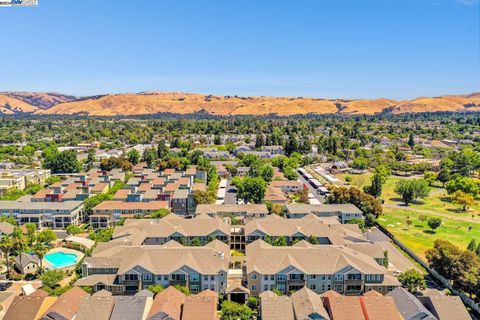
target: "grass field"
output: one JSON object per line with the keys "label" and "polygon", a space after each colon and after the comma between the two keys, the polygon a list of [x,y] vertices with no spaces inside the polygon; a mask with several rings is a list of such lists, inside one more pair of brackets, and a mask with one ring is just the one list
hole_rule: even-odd
{"label": "grass field", "polygon": [[[378,219],[379,223],[390,231],[401,241],[421,256],[424,257],[424,252],[433,246],[433,242],[437,239],[443,239],[448,240],[464,249],[472,239],[480,240],[480,201],[476,201],[475,205],[471,207],[467,213],[460,211],[458,205],[449,201],[449,197],[445,189],[438,187],[433,187],[428,197],[417,204],[412,204],[407,207],[401,207],[402,203],[400,198],[394,191],[395,185],[397,181],[404,178],[396,177],[389,177],[383,188],[381,199],[384,200],[384,215]],[[428,217],[438,217],[442,219],[442,226],[434,232],[431,232],[426,222],[419,221],[419,215],[425,215]],[[370,172],[362,175],[350,175],[352,180],[350,185],[362,188],[370,183]],[[461,218],[472,218],[473,215],[479,222],[471,221],[465,221]],[[407,218],[414,222],[408,228],[406,222]],[[345,181],[345,173],[337,176]],[[401,205],[397,208],[391,207]]]}

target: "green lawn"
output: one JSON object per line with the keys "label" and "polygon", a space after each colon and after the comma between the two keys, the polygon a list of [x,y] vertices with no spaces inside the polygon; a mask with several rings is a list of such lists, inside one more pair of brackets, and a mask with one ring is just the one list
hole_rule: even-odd
{"label": "green lawn", "polygon": [[[478,242],[480,239],[480,200],[476,202],[467,213],[460,211],[458,205],[449,201],[449,196],[444,188],[437,187],[433,187],[428,197],[417,204],[412,204],[404,208],[394,208],[384,207],[384,215],[379,219],[379,223],[390,231],[401,241],[421,256],[423,257],[426,250],[432,247],[435,240],[440,238],[448,240],[464,249],[474,237]],[[390,176],[384,186],[381,198],[386,205],[395,205],[402,204],[401,200],[398,195],[394,192],[395,184],[403,178]],[[438,217],[442,219],[443,223],[441,227],[434,233],[430,232],[426,222],[420,222],[417,217],[422,214],[427,215],[427,217]],[[362,188],[370,183],[371,172],[360,175],[349,175],[352,179],[350,185]],[[458,217],[464,217],[471,218],[473,214],[478,219],[478,223],[463,221],[456,219]],[[414,222],[408,229],[406,223],[407,217]],[[426,210],[431,212],[423,213],[410,209]],[[345,181],[346,173],[337,176]],[[468,226],[472,227],[470,232]]]}
{"label": "green lawn", "polygon": [[[421,213],[401,209],[385,208],[384,215],[379,218],[378,222],[385,227],[397,237],[402,242],[418,254],[423,257],[426,250],[433,247],[433,242],[437,239],[443,239],[448,240],[464,249],[472,239],[480,240],[480,223],[467,222],[439,216],[442,220],[442,226],[433,233],[430,230],[426,222],[419,221],[418,217]],[[413,222],[408,228],[406,222],[408,216]],[[427,215],[431,217],[436,215]],[[468,227],[472,227],[470,231]]]}

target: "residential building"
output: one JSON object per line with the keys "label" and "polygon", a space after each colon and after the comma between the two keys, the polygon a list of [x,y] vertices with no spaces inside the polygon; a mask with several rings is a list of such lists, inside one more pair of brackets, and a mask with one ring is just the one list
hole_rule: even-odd
{"label": "residential building", "polygon": [[168,202],[162,201],[138,202],[126,202],[109,200],[101,203],[93,208],[93,214],[89,216],[91,226],[95,229],[110,227],[116,222],[125,217],[131,217],[135,215],[140,215],[144,216],[164,208],[168,208]]}
{"label": "residential building", "polygon": [[383,293],[387,293],[400,285],[396,278],[388,274],[386,269],[380,265],[371,257],[345,246],[338,246],[312,245],[305,241],[301,241],[292,246],[287,247],[273,246],[261,240],[258,240],[246,246],[246,270],[248,287],[252,295],[258,295],[262,292],[270,290],[275,288],[285,293],[298,290],[305,286],[318,293],[334,290],[344,295],[359,295],[370,290],[376,290]]}
{"label": "residential building", "polygon": [[16,296],[13,300],[11,304],[5,314],[3,318],[5,320],[26,320],[39,319],[43,314],[47,310],[55,303],[57,297],[39,296],[32,294],[28,296]]}
{"label": "residential building", "polygon": [[360,229],[357,224],[341,224],[335,219],[328,219],[320,218],[314,214],[310,214],[298,219],[286,219],[274,214],[270,214],[264,219],[260,219],[252,220],[246,223],[244,229],[245,241],[247,244],[255,241],[259,239],[264,240],[268,237],[270,240],[274,241],[280,237],[284,237],[287,241],[287,243],[292,244],[301,240],[308,240],[313,236],[318,244],[328,245],[332,244],[341,245],[348,243],[352,245],[357,244],[370,244]]}
{"label": "residential building", "polygon": [[129,219],[125,221],[124,226],[119,226],[115,228],[112,241],[125,241],[127,238],[133,245],[162,245],[172,240],[186,244],[190,244],[196,239],[203,245],[215,239],[228,244],[230,240],[230,226],[224,220],[210,217],[204,214],[196,216],[191,219],[186,219],[174,214],[171,214],[161,219]]}
{"label": "residential building", "polygon": [[291,300],[295,317],[295,319],[300,319],[331,320],[328,313],[324,306],[322,299],[319,294],[306,287],[305,287],[291,294]]}
{"label": "residential building", "polygon": [[399,287],[394,290],[388,293],[387,296],[392,297],[395,303],[395,304],[401,315],[405,320],[415,320],[419,319],[426,320],[439,320],[412,294],[402,287]]}
{"label": "residential building", "polygon": [[217,311],[218,295],[214,292],[209,290],[205,290],[198,294],[194,295],[186,296],[185,299],[182,312],[182,320],[220,320]]}
{"label": "residential building", "polygon": [[145,320],[152,305],[153,299],[152,297],[138,296],[119,296],[121,297],[116,297],[115,304],[111,315],[110,320],[130,320],[132,319]]}
{"label": "residential building", "polygon": [[295,320],[295,318],[290,297],[286,296],[280,296],[270,291],[266,291],[260,294],[260,301],[259,312],[262,320],[275,320],[279,319],[286,320]]}
{"label": "residential building", "polygon": [[82,298],[75,320],[110,320],[116,300],[114,297],[96,296],[91,296]]}
{"label": "residential building", "polygon": [[6,169],[2,169],[0,172],[0,196],[10,189],[24,190],[28,185],[33,184],[38,184],[42,185],[46,183],[51,174],[50,170],[46,169],[30,169],[22,170]]}
{"label": "residential building", "polygon": [[286,207],[287,213],[287,217],[292,218],[300,218],[305,216],[309,214],[314,214],[320,217],[337,217],[341,223],[346,223],[350,220],[355,219],[361,219],[363,215],[362,211],[352,204],[287,204]]}
{"label": "residential building", "polygon": [[14,265],[17,271],[18,271],[22,274],[36,274],[40,266],[40,262],[39,258],[35,255],[33,255],[23,252],[21,252],[15,259]]}
{"label": "residential building", "polygon": [[459,296],[447,296],[442,293],[438,293],[434,295],[427,293],[427,295],[421,296],[418,297],[419,301],[437,318],[440,320],[454,319],[457,320],[470,320],[472,319]]}
{"label": "residential building", "polygon": [[270,186],[275,187],[280,189],[285,193],[289,193],[303,190],[304,186],[302,182],[294,180],[275,180],[270,182]]}
{"label": "residential building", "polygon": [[89,294],[80,288],[76,287],[73,287],[61,295],[44,315],[43,314],[42,320],[57,320],[74,319],[79,309],[82,298],[90,296]]}
{"label": "residential building", "polygon": [[95,292],[104,289],[117,295],[130,294],[146,289],[150,285],[159,284],[165,287],[176,284],[187,286],[194,294],[207,288],[223,294],[227,285],[227,275],[230,257],[229,246],[217,239],[203,246],[197,247],[185,247],[173,240],[163,245],[149,245],[139,246],[115,243],[107,243],[103,246],[97,246],[92,256],[86,258],[82,266],[82,278],[76,282],[76,286],[91,286]]}
{"label": "residential building", "polygon": [[154,299],[147,318],[149,320],[163,320],[167,319],[176,320],[181,320],[181,315],[182,309],[185,299],[185,295],[174,287],[170,286],[156,295]]}
{"label": "residential building", "polygon": [[226,217],[233,218],[243,221],[248,221],[254,219],[260,219],[265,218],[268,214],[268,210],[265,204],[254,204],[232,205],[225,204],[219,205],[214,205],[202,204],[197,206],[195,213],[195,215],[206,214],[212,217],[221,218]]}
{"label": "residential building", "polygon": [[77,225],[83,220],[83,202],[79,201],[55,202],[40,202],[6,201],[2,201],[0,212],[3,215],[13,216],[21,226],[26,223],[35,223],[38,227],[40,229],[47,227],[55,229],[65,229],[68,225],[73,224]]}

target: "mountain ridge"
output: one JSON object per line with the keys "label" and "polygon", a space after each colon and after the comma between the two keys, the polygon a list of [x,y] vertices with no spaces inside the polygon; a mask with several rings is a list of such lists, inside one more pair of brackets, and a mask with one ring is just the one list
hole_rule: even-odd
{"label": "mountain ridge", "polygon": [[168,113],[185,114],[200,112],[205,112],[212,115],[259,115],[276,114],[282,116],[286,116],[298,114],[372,114],[386,112],[396,114],[403,113],[480,111],[480,92],[461,95],[448,95],[433,97],[420,97],[409,100],[395,100],[386,98],[368,99],[331,99],[296,97],[253,96],[248,97],[236,96],[218,96],[194,93],[176,92],[156,92],[149,92],[110,94],[82,97],[78,97],[57,93],[25,92],[0,92],[0,114],[13,115],[18,114],[53,115],[62,115],[85,114],[92,116],[144,115],[168,112]]}

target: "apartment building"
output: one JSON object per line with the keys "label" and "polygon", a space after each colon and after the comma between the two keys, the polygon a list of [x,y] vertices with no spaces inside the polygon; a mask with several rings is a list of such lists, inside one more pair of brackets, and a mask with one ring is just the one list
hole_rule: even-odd
{"label": "apartment building", "polygon": [[101,203],[93,208],[93,214],[89,216],[90,225],[95,229],[111,227],[114,223],[119,221],[123,218],[132,217],[135,215],[140,215],[144,216],[154,212],[163,208],[168,208],[169,206],[168,202],[162,201],[140,202],[126,202],[110,200]]}
{"label": "apartment building", "polygon": [[310,237],[314,237],[317,244],[324,245],[343,245],[347,243],[369,243],[357,224],[340,224],[338,220],[321,218],[313,214],[310,214],[298,219],[286,219],[274,214],[270,214],[264,219],[253,220],[245,224],[244,231],[246,245],[259,239],[264,240],[268,238],[272,241],[274,241],[281,237],[285,238],[288,244],[293,244],[304,239],[308,241]]}
{"label": "apartment building", "polygon": [[55,229],[65,229],[68,225],[73,224],[78,225],[83,219],[83,202],[79,201],[57,202],[46,202],[8,201],[2,201],[0,209],[1,214],[15,217],[16,221],[21,225],[28,223],[35,223],[41,229],[47,227]]}
{"label": "apartment building", "polygon": [[248,221],[254,219],[262,219],[268,216],[268,210],[265,204],[254,204],[232,205],[225,204],[219,205],[212,205],[202,204],[197,206],[195,213],[195,215],[206,214],[210,216],[210,217],[221,218],[225,217],[234,218],[240,221]]}
{"label": "apartment building", "polygon": [[294,219],[301,218],[309,214],[313,214],[322,217],[337,217],[341,223],[346,223],[350,220],[355,219],[361,219],[363,215],[362,211],[352,204],[286,204],[287,217]]}
{"label": "apartment building", "polygon": [[173,240],[163,245],[147,245],[141,246],[121,245],[117,243],[113,245],[98,246],[91,257],[87,257],[82,266],[82,278],[76,282],[76,286],[87,286],[92,287],[94,291],[105,290],[117,295],[135,293],[144,289],[153,284],[159,284],[165,287],[172,285],[180,285],[188,287],[192,293],[196,293],[208,289],[221,294],[225,293],[227,282],[227,276],[230,258],[229,246],[217,239],[203,246],[195,247],[186,247]]}
{"label": "apartment building", "polygon": [[347,295],[359,295],[370,290],[374,290],[384,293],[391,291],[400,285],[396,278],[388,274],[386,269],[371,257],[353,249],[343,246],[331,246],[313,245],[305,241],[301,241],[290,247],[273,247],[260,239],[246,246],[246,268],[248,288],[252,294],[257,296],[261,293],[275,288],[285,293],[298,290],[306,286],[317,293],[321,293],[331,290]]}
{"label": "apartment building", "polygon": [[303,189],[304,187],[303,183],[299,181],[285,180],[275,180],[270,183],[270,186],[281,189],[283,193],[289,193],[299,191]]}
{"label": "apartment building", "polygon": [[7,190],[14,189],[23,190],[30,184],[38,184],[42,185],[46,183],[51,174],[50,170],[44,169],[27,169],[23,170],[7,169],[2,169],[0,172],[0,195],[4,194]]}
{"label": "apartment building", "polygon": [[185,219],[174,214],[171,214],[161,219],[150,219],[146,220],[140,219],[129,219],[125,221],[124,226],[117,226],[113,235],[112,241],[125,241],[126,238],[131,243],[135,245],[162,245],[172,240],[182,243],[186,245],[190,245],[197,240],[199,244],[204,245],[213,240],[218,240],[228,244],[230,240],[230,225],[221,219],[212,218],[206,215],[200,215],[190,219]]}

